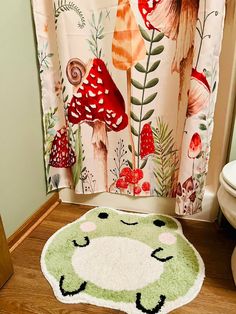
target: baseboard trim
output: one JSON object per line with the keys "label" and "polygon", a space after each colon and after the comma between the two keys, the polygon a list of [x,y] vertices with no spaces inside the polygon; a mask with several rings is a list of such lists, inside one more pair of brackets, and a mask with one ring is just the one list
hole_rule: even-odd
{"label": "baseboard trim", "polygon": [[61,201],[59,197],[59,193],[54,193],[32,216],[27,219],[25,223],[18,228],[7,240],[9,248],[10,253],[12,253],[33,230],[46,218]]}

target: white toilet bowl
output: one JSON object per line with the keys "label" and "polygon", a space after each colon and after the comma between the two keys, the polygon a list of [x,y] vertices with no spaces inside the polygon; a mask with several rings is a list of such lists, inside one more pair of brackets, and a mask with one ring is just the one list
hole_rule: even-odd
{"label": "white toilet bowl", "polygon": [[[219,189],[217,194],[219,203],[222,211],[224,215],[230,224],[236,229],[236,161],[233,161],[225,165],[220,175],[220,181],[221,185]],[[235,283],[236,285],[236,246],[235,248],[231,259],[231,263],[232,271]]]}

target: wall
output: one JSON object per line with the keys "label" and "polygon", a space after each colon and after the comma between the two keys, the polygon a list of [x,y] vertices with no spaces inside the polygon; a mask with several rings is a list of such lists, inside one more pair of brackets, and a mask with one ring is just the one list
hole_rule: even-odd
{"label": "wall", "polygon": [[[235,116],[235,121],[233,127],[233,133],[231,146],[230,153],[230,161],[236,160],[236,118]],[[235,105],[236,107],[236,103],[235,101]]]}
{"label": "wall", "polygon": [[0,59],[0,116],[1,118],[0,129],[0,211],[7,236],[11,235],[28,217],[46,201],[46,193],[43,164],[41,120],[40,113],[40,100],[36,58],[33,27],[31,13],[30,1],[20,0],[9,0],[1,3],[0,36],[1,40]]}
{"label": "wall", "polygon": [[[219,184],[219,174],[226,161],[228,150],[233,108],[235,96],[236,70],[235,64],[236,54],[236,5],[234,0],[227,0],[227,9],[222,47],[222,51],[220,61],[220,76],[218,96],[216,107],[216,111],[214,123],[215,124],[212,142],[212,150],[206,189],[203,204],[203,212],[188,218],[210,221],[214,221],[216,219],[219,207],[216,194]],[[94,196],[80,195],[75,195],[72,191],[64,189],[60,193],[60,198],[65,202],[69,202],[87,204],[91,204],[96,206],[105,205],[128,210],[132,210],[146,212],[159,212],[174,215],[174,200],[170,199],[156,198],[152,197],[148,198],[137,198],[133,199],[130,197],[115,195],[104,193],[98,194]]]}

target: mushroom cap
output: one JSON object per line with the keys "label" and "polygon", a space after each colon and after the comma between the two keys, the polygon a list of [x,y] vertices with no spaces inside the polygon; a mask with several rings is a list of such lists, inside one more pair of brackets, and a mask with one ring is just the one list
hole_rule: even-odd
{"label": "mushroom cap", "polygon": [[134,193],[135,195],[139,195],[140,194],[142,190],[140,186],[139,185],[135,185],[134,189]]}
{"label": "mushroom cap", "polygon": [[160,1],[161,0],[155,0],[151,1],[145,0],[147,1],[142,0],[138,0],[138,5],[140,13],[141,14],[146,26],[149,30],[154,29],[156,28],[150,23],[150,21],[148,19],[148,15],[154,11],[157,5]]}
{"label": "mushroom cap", "polygon": [[114,67],[120,70],[126,71],[139,62],[139,61],[144,59],[146,55],[146,49],[144,40],[142,36],[129,2],[128,0],[119,0],[116,18],[116,22],[114,32],[112,46],[112,59]]}
{"label": "mushroom cap", "polygon": [[128,188],[128,182],[124,180],[126,179],[124,178],[119,178],[116,182],[116,187],[119,189],[124,189]]}
{"label": "mushroom cap", "polygon": [[188,153],[188,157],[193,159],[198,157],[200,154],[202,150],[202,143],[200,135],[198,133],[194,133],[191,139],[189,146]]}
{"label": "mushroom cap", "polygon": [[200,111],[209,104],[210,93],[211,91],[209,84],[204,73],[200,73],[195,69],[192,70],[191,83],[189,92],[188,105],[187,112],[187,116],[191,116],[198,113]]}
{"label": "mushroom cap", "polygon": [[151,185],[149,184],[151,183],[146,181],[142,183],[142,190],[146,192],[150,191]]}
{"label": "mushroom cap", "polygon": [[125,180],[127,182],[131,184],[137,184],[143,177],[143,173],[142,169],[136,168],[138,169],[131,169],[128,167],[126,167],[122,169],[119,176]]}
{"label": "mushroom cap", "polygon": [[96,58],[91,62],[91,67],[86,76],[83,77],[83,80],[78,89],[76,94],[72,98],[68,106],[68,118],[69,122],[76,124],[84,122],[93,122],[97,120],[104,122],[108,130],[112,130],[117,132],[125,128],[128,123],[128,118],[125,112],[125,103],[123,97],[109,73],[104,62],[100,59]]}
{"label": "mushroom cap", "polygon": [[177,0],[159,0],[147,1],[139,0],[139,9],[141,14],[148,29],[156,29],[164,33],[168,38],[172,39],[176,39],[179,23],[179,19],[181,7],[181,1]]}
{"label": "mushroom cap", "polygon": [[140,139],[140,153],[141,159],[142,159],[149,156],[150,155],[155,153],[155,149],[153,133],[151,128],[150,124],[146,123],[148,124],[144,124],[141,132]]}
{"label": "mushroom cap", "polygon": [[190,177],[182,184],[184,185],[182,185],[184,189],[188,192],[193,191],[194,188],[194,184],[193,179],[194,178]]}
{"label": "mushroom cap", "polygon": [[59,130],[58,130],[56,134],[52,143],[51,151],[49,159],[49,165],[56,168],[68,168],[72,166],[76,161],[76,157],[74,152],[69,143],[68,138],[68,132],[66,128],[67,127],[63,127]]}

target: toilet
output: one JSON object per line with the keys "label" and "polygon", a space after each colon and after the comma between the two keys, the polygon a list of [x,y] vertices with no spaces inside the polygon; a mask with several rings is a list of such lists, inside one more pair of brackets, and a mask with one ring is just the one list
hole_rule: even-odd
{"label": "toilet", "polygon": [[[220,175],[220,184],[221,184],[217,194],[219,203],[222,211],[225,217],[232,226],[236,229],[236,160],[225,165]],[[232,255],[231,262],[231,266],[235,284],[236,286],[236,246],[235,248]]]}

